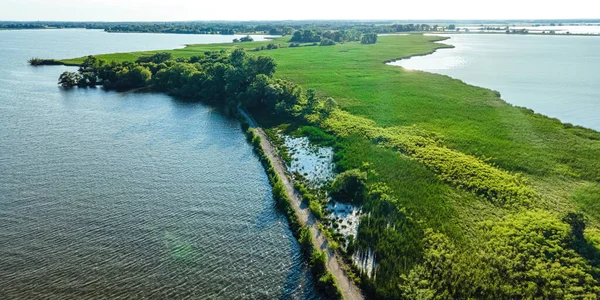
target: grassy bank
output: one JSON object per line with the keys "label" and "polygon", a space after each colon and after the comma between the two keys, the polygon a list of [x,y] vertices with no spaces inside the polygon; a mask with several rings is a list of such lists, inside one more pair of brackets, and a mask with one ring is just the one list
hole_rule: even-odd
{"label": "grassy bank", "polygon": [[[335,136],[336,162],[341,171],[359,168],[368,162],[373,175],[368,178],[371,189],[365,206],[372,216],[362,221],[357,243],[376,252],[379,264],[376,279],[365,286],[370,296],[389,299],[414,296],[420,293],[458,297],[487,297],[497,298],[527,295],[534,297],[559,297],[557,289],[564,290],[565,295],[590,295],[597,292],[589,276],[597,280],[598,255],[588,245],[597,240],[600,210],[600,133],[561,122],[506,103],[494,91],[469,85],[449,77],[385,65],[385,61],[427,53],[448,45],[436,43],[440,38],[418,35],[380,37],[377,44],[346,43],[328,47],[300,47],[250,52],[273,57],[278,64],[276,77],[288,79],[306,88],[315,89],[319,95],[334,98],[341,108],[324,120],[313,120],[313,125]],[[240,44],[194,45],[169,52],[176,57],[191,57],[205,52],[240,47],[253,49],[270,42],[253,42]],[[579,222],[565,217],[568,212],[582,210],[587,217],[585,235],[576,235]],[[106,60],[129,61],[155,52],[100,55]],[[542,266],[562,275],[567,267],[577,270],[566,279],[533,270]],[[501,249],[517,249],[524,254],[525,265],[506,267],[506,262],[518,260],[515,253]],[[570,263],[552,265],[553,257],[544,254],[550,245],[556,256]],[[473,290],[459,283],[470,275]],[[440,251],[449,257],[445,266],[438,260]],[[444,270],[443,275],[426,273],[436,267]],[[270,118],[273,126],[289,121]],[[528,283],[538,286],[540,290],[519,286]],[[525,235],[529,232],[540,233],[541,239]],[[454,293],[439,290],[454,285]],[[286,37],[272,42],[285,45]],[[80,63],[82,59],[72,59],[64,63]],[[469,260],[464,253],[478,253]],[[519,274],[523,268],[534,273]]]}

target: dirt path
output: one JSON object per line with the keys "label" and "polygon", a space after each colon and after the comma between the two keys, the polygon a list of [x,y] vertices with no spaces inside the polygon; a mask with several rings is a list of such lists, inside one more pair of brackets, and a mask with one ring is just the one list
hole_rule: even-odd
{"label": "dirt path", "polygon": [[287,173],[287,169],[284,163],[281,159],[276,149],[271,143],[263,129],[257,126],[257,124],[250,116],[240,109],[240,113],[244,116],[255,133],[260,136],[262,149],[271,161],[275,170],[282,182],[288,195],[292,201],[292,205],[298,217],[301,224],[310,226],[313,238],[313,243],[318,249],[327,251],[328,259],[327,265],[328,269],[336,279],[344,300],[359,300],[364,298],[357,286],[349,279],[342,267],[343,261],[337,256],[334,251],[328,248],[326,239],[317,226],[317,221],[310,212],[307,206],[302,203],[301,198],[295,191],[293,183]]}

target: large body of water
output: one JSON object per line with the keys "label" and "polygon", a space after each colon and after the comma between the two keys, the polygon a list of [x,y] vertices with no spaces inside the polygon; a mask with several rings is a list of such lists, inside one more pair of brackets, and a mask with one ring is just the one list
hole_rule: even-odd
{"label": "large body of water", "polygon": [[182,102],[165,95],[106,92],[101,89],[80,89],[64,90],[56,86],[57,75],[70,67],[29,67],[25,61],[32,57],[66,58],[100,53],[175,48],[186,44],[230,41],[234,36],[165,35],[157,34],[110,34],[99,31],[73,30],[0,31],[0,299],[264,299],[317,298],[311,278],[284,217],[276,210],[266,175],[235,120],[228,119],[210,107]]}
{"label": "large body of water", "polygon": [[537,112],[570,123],[594,129],[600,131],[600,55],[600,37],[570,36],[509,35],[468,34],[470,35],[452,35],[443,43],[455,45],[454,49],[441,49],[431,55],[412,58],[391,63],[409,69],[420,70],[447,75],[474,85],[493,89],[501,92],[502,98],[510,103],[532,109]]}

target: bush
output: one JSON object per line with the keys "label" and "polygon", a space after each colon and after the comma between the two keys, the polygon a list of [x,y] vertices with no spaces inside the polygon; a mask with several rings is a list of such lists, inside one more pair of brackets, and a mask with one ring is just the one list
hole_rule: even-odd
{"label": "bush", "polygon": [[324,251],[320,251],[316,249],[312,251],[312,254],[310,260],[310,264],[312,273],[317,277],[319,277],[323,275],[327,270],[327,262],[328,258],[326,253]]}
{"label": "bush", "polygon": [[240,42],[250,42],[254,41],[253,38],[248,35],[239,39]]}
{"label": "bush", "polygon": [[321,40],[320,45],[321,46],[332,46],[336,44],[333,40],[326,38],[325,38]]}
{"label": "bush", "polygon": [[341,294],[338,287],[336,282],[332,274],[328,272],[326,273],[320,277],[317,283],[317,288],[325,295],[327,299],[341,299]]}
{"label": "bush", "polygon": [[337,201],[343,202],[362,203],[365,193],[367,177],[367,173],[363,172],[358,169],[352,169],[339,174],[334,180],[332,184],[330,193],[333,199]]}
{"label": "bush", "polygon": [[320,220],[323,219],[324,215],[323,216],[322,208],[318,200],[316,199],[311,199],[309,202],[309,207],[310,211],[314,214],[316,218]]}
{"label": "bush", "polygon": [[310,227],[306,226],[303,226],[299,231],[299,236],[298,240],[301,247],[301,248],[305,254],[309,255],[312,253],[313,249],[312,238],[312,234],[310,230]]}

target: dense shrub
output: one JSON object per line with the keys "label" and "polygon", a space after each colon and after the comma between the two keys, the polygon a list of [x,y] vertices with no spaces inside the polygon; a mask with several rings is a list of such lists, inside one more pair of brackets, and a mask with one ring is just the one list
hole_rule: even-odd
{"label": "dense shrub", "polygon": [[310,255],[311,255],[313,251],[312,234],[310,230],[310,227],[306,226],[303,226],[300,230],[299,236],[298,240],[301,247],[305,254]]}
{"label": "dense shrub", "polygon": [[253,38],[248,35],[239,39],[240,42],[250,42],[254,41]]}
{"label": "dense shrub", "polygon": [[28,60],[28,63],[33,66],[52,65],[63,65],[63,63],[59,61],[52,59],[44,59],[36,58],[32,58]]}
{"label": "dense shrub", "polygon": [[333,40],[326,38],[325,38],[321,40],[320,45],[321,46],[332,46],[336,44]]}
{"label": "dense shrub", "polygon": [[573,238],[571,226],[560,221],[556,215],[542,211],[527,211],[505,217],[499,222],[486,222],[482,224],[483,238],[482,243],[475,245],[473,251],[463,252],[458,250],[449,239],[442,234],[429,231],[424,239],[425,251],[422,263],[403,278],[402,290],[405,298],[414,299],[423,297],[456,299],[477,298],[510,299],[520,298],[559,299],[595,299],[600,292],[596,280],[592,277],[590,265],[569,246]]}
{"label": "dense shrub", "polygon": [[337,201],[344,202],[362,203],[364,196],[366,187],[367,173],[357,169],[353,169],[344,172],[338,175],[331,184],[330,193],[333,199]]}

